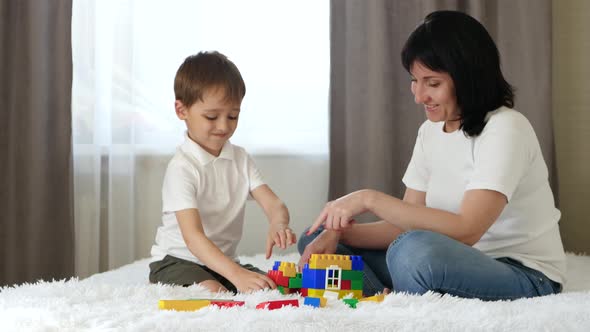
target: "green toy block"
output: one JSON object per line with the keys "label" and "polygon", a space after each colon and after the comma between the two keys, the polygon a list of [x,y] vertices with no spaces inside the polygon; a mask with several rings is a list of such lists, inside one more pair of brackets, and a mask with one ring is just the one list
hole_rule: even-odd
{"label": "green toy block", "polygon": [[354,290],[362,290],[363,288],[363,281],[361,280],[352,280],[351,283],[351,289]]}
{"label": "green toy block", "polygon": [[343,270],[342,273],[342,279],[345,280],[362,280],[363,278],[363,271],[349,270]]}
{"label": "green toy block", "polygon": [[290,278],[289,283],[289,288],[302,288],[302,279],[300,278]]}
{"label": "green toy block", "polygon": [[351,298],[347,299],[343,299],[343,302],[349,306],[351,308],[356,308],[356,306],[359,301],[359,300],[354,298]]}

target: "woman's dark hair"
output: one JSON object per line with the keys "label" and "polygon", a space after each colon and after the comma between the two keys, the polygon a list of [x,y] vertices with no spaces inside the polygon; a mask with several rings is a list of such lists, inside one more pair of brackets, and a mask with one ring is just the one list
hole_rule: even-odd
{"label": "woman's dark hair", "polygon": [[498,50],[493,40],[481,23],[465,13],[454,11],[435,11],[426,16],[423,22],[410,35],[403,48],[401,55],[402,64],[409,73],[414,62],[419,62],[435,72],[447,72],[453,80],[458,105],[460,109],[461,119],[461,128],[467,136],[476,136],[481,133],[485,125],[486,114],[502,106],[513,107],[514,103],[514,88],[504,79],[500,66],[500,58]]}

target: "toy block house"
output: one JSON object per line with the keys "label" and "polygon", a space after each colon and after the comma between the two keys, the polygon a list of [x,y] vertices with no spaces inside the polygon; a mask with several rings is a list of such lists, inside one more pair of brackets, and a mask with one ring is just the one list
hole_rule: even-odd
{"label": "toy block house", "polygon": [[279,291],[283,294],[288,294],[298,292],[303,296],[311,299],[306,299],[306,304],[317,306],[321,303],[325,304],[325,300],[321,301],[326,293],[336,294],[339,299],[351,293],[353,298],[358,299],[362,299],[363,262],[361,256],[317,254],[313,254],[308,262],[299,274],[295,263],[282,262],[276,261],[272,270],[268,271],[268,275],[278,286]]}

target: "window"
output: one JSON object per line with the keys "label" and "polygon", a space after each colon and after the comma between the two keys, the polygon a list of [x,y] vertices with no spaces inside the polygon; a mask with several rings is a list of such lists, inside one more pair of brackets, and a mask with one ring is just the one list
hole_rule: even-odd
{"label": "window", "polygon": [[176,118],[173,107],[173,81],[176,70],[185,57],[203,50],[218,50],[235,62],[243,75],[247,88],[247,93],[242,105],[243,110],[239,126],[231,142],[245,147],[250,153],[289,154],[328,154],[329,2],[325,1],[186,1],[78,0],[74,2],[73,28],[74,87],[73,91],[74,139],[79,152],[89,145],[102,147],[114,145],[124,150],[131,146],[137,151],[172,151],[182,140],[184,123]]}

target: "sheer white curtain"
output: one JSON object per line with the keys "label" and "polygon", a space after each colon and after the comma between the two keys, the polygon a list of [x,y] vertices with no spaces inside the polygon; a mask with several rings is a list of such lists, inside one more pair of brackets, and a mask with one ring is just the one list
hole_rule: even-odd
{"label": "sheer white curtain", "polygon": [[173,80],[176,70],[185,57],[203,50],[218,50],[234,61],[241,71],[247,85],[240,125],[231,142],[244,146],[252,154],[294,155],[307,154],[327,155],[328,147],[329,14],[329,1],[183,1],[75,0],[73,4],[72,35],[74,70],[72,101],[73,115],[77,273],[82,277],[119,266],[148,255],[156,228],[160,222],[160,188],[165,166],[176,147],[182,140],[184,124],[175,117],[173,107]]}

